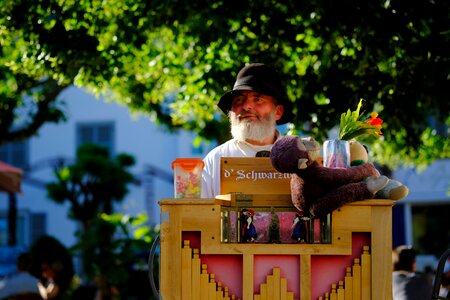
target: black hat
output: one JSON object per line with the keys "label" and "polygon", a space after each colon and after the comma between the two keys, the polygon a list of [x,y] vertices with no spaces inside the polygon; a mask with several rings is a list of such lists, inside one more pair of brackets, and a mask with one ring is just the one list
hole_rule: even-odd
{"label": "black hat", "polygon": [[279,125],[284,124],[292,120],[295,116],[293,112],[292,113],[293,107],[292,102],[290,102],[285,91],[282,86],[280,78],[277,72],[265,64],[259,63],[254,63],[246,66],[239,71],[233,90],[223,95],[218,103],[218,106],[226,115],[231,109],[234,91],[255,91],[276,98],[278,103],[284,107],[284,111],[282,116],[276,123]]}

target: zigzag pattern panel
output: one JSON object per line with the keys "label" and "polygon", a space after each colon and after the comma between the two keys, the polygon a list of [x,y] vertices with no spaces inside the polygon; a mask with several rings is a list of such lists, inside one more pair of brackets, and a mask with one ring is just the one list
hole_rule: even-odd
{"label": "zigzag pattern panel", "polygon": [[235,295],[229,295],[228,287],[223,287],[221,282],[216,282],[215,274],[209,274],[207,270],[207,264],[201,264],[199,256],[199,250],[190,248],[190,240],[183,240],[182,257],[182,288],[183,292],[182,296],[182,300],[238,300]]}
{"label": "zigzag pattern panel", "polygon": [[363,246],[363,252],[360,258],[355,258],[352,266],[346,268],[346,273],[344,279],[339,281],[337,284],[332,284],[331,291],[325,293],[325,295],[319,297],[318,300],[371,300],[371,257],[369,251],[369,246]]}
{"label": "zigzag pattern panel", "polygon": [[281,272],[280,268],[273,268],[273,274],[266,277],[266,283],[260,284],[260,294],[254,294],[254,300],[293,300],[294,296],[293,292],[289,292],[287,289],[287,279],[280,276]]}

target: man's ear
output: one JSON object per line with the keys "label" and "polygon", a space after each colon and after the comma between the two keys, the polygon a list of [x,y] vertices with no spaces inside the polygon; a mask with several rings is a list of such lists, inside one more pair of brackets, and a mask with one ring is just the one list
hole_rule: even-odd
{"label": "man's ear", "polygon": [[284,111],[284,107],[281,105],[276,105],[275,110],[275,119],[276,121],[280,119],[282,116]]}

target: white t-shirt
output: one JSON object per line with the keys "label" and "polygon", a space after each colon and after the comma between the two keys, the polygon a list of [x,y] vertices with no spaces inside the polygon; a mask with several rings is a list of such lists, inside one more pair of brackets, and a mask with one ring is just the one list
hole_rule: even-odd
{"label": "white t-shirt", "polygon": [[[202,176],[202,181],[201,198],[213,198],[220,194],[220,157],[255,157],[257,152],[266,150],[270,151],[273,145],[273,144],[261,146],[254,145],[244,141],[240,141],[232,139],[218,146],[210,151],[203,160],[205,164]],[[277,130],[277,140],[281,138],[281,136]]]}
{"label": "white t-shirt", "polygon": [[0,283],[0,299],[6,298],[16,294],[25,293],[34,293],[39,294],[38,284],[38,280],[34,277],[28,273],[24,272],[13,276],[5,280],[4,282]]}

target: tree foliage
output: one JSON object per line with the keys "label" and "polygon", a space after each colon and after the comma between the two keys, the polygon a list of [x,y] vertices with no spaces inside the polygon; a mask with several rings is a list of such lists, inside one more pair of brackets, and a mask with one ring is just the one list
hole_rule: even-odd
{"label": "tree foliage", "polygon": [[[74,250],[79,250],[83,265],[83,272],[86,277],[97,282],[99,288],[102,292],[102,299],[112,299],[112,287],[118,284],[128,280],[128,274],[116,271],[123,267],[128,267],[133,262],[133,258],[139,245],[148,244],[148,241],[137,241],[131,237],[128,226],[133,224],[133,220],[113,214],[113,203],[122,201],[128,192],[127,186],[135,179],[127,169],[135,164],[135,159],[130,155],[123,152],[111,158],[106,148],[97,145],[85,144],[78,148],[75,163],[55,170],[55,181],[47,184],[48,197],[57,203],[70,203],[69,216],[76,221],[80,222],[81,227],[77,234],[80,239]],[[116,236],[119,231],[123,236]],[[130,221],[128,225],[124,223]]]}
{"label": "tree foliage", "polygon": [[325,139],[329,130],[339,123],[339,116],[349,108],[354,108],[361,97],[366,100],[365,112],[376,109],[384,121],[383,139],[372,144],[377,161],[392,163],[427,163],[434,159],[449,157],[448,132],[442,125],[450,123],[447,87],[449,83],[449,57],[448,53],[450,32],[448,27],[449,1],[355,1],[285,1],[281,3],[273,0],[228,2],[214,0],[186,1],[112,1],[4,0],[1,6],[0,35],[2,46],[2,58],[10,72],[37,78],[50,78],[62,85],[73,83],[128,106],[134,111],[147,113],[158,123],[172,129],[183,128],[196,131],[202,138],[224,140],[229,137],[227,120],[220,114],[215,106],[220,96],[232,87],[237,72],[247,62],[263,62],[271,64],[281,73],[297,115],[290,129],[294,132],[313,136],[319,140]]}
{"label": "tree foliage", "polygon": [[[98,215],[92,223],[90,230],[78,233],[78,243],[71,249],[77,253],[82,253],[84,267],[83,271],[86,278],[90,281],[95,282],[103,300],[110,299],[131,299],[134,297],[138,299],[146,299],[137,297],[137,295],[150,295],[150,285],[141,285],[136,289],[137,283],[131,281],[136,280],[136,274],[140,268],[147,265],[147,254],[155,237],[160,232],[158,228],[151,228],[148,224],[148,219],[146,215],[140,214],[136,216],[132,216],[119,214],[105,214],[103,213]],[[143,277],[147,280],[147,275]]]}
{"label": "tree foliage", "polygon": [[58,123],[66,120],[63,104],[57,97],[66,86],[58,84],[55,80],[49,79],[35,79],[23,74],[12,73],[8,68],[0,65],[0,145],[12,142],[22,141],[37,134],[40,127],[46,123]]}
{"label": "tree foliage", "polygon": [[97,218],[100,213],[107,213],[109,214],[113,212],[113,203],[122,201],[128,192],[127,185],[131,183],[134,178],[127,168],[135,164],[134,158],[130,154],[121,153],[113,158],[109,157],[107,149],[96,145],[86,144],[79,147],[77,151],[76,163],[55,170],[56,181],[47,184],[48,197],[58,203],[63,203],[68,202],[70,205],[70,217],[81,222],[84,231],[88,231],[93,220]]}

